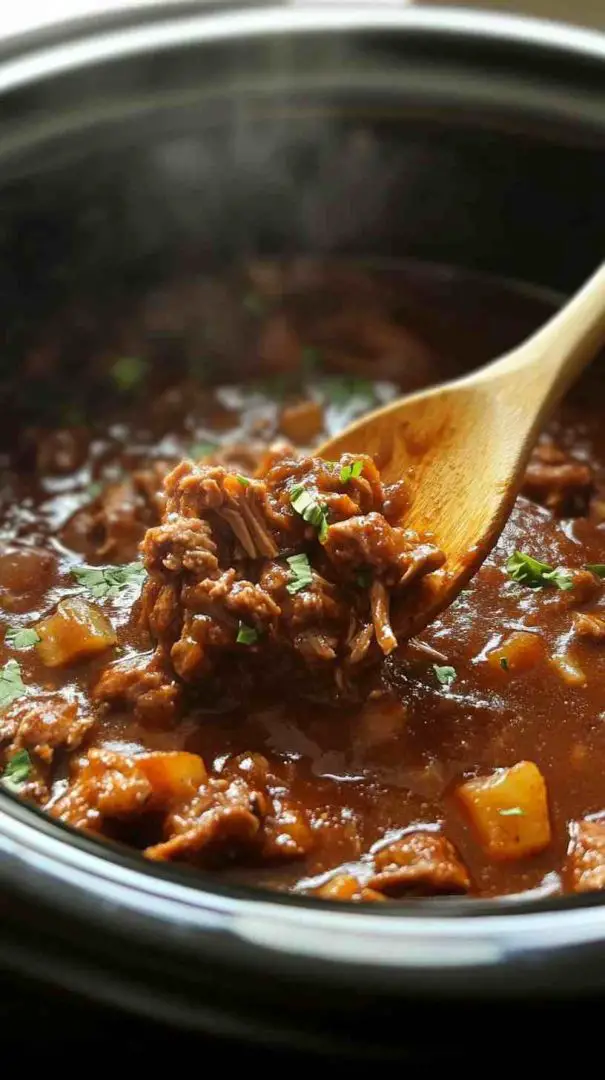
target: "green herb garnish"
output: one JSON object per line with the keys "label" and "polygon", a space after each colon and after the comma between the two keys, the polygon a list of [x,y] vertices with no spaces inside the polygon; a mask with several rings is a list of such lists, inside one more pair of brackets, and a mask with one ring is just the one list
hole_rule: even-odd
{"label": "green herb garnish", "polygon": [[251,645],[257,642],[259,635],[255,629],[240,621],[236,641],[237,643],[245,645]]}
{"label": "green herb garnish", "polygon": [[349,404],[352,399],[358,399],[362,403],[368,405],[376,400],[374,387],[371,381],[360,378],[330,377],[321,381],[320,388],[328,401],[335,406],[343,406]]}
{"label": "green herb garnish", "polygon": [[342,466],[340,473],[340,478],[342,483],[347,483],[350,479],[359,477],[363,469],[363,462],[358,460],[353,463],[354,464]]}
{"label": "green herb garnish", "polygon": [[145,570],[141,563],[135,562],[121,566],[91,567],[73,567],[73,573],[79,583],[96,599],[112,598],[129,586],[141,585],[145,576]]}
{"label": "green herb garnish", "polygon": [[605,578],[605,564],[585,564],[585,569],[590,571],[601,579]]}
{"label": "green herb garnish", "polygon": [[210,456],[216,452],[218,444],[210,442],[201,442],[192,446],[189,452],[190,456],[195,459],[202,459]]}
{"label": "green herb garnish", "polygon": [[501,657],[500,660],[500,666],[503,670],[508,671],[509,669],[509,665],[508,661],[506,657]]}
{"label": "green herb garnish", "polygon": [[506,569],[512,579],[531,588],[536,588],[553,585],[562,590],[568,590],[572,588],[573,582],[570,573],[562,568],[555,568],[519,551],[515,551],[507,560]]}
{"label": "green herb garnish", "polygon": [[29,648],[37,644],[41,639],[35,629],[31,628],[14,628],[6,630],[5,639],[5,644],[14,649],[21,650]]}
{"label": "green herb garnish", "polygon": [[147,373],[148,365],[146,361],[137,357],[124,357],[117,360],[110,369],[111,378],[118,389],[125,392],[132,390],[141,383]]}
{"label": "green herb garnish", "polygon": [[451,666],[440,666],[436,664],[433,664],[433,669],[440,684],[448,688],[453,684],[457,676],[455,668]]}
{"label": "green herb garnish", "polygon": [[88,486],[86,490],[86,494],[89,499],[92,500],[96,499],[101,493],[103,489],[104,485],[101,481],[96,480],[91,482]]}
{"label": "green herb garnish", "polygon": [[519,816],[525,816],[525,811],[521,807],[517,806],[515,807],[501,809],[497,812],[502,816],[508,817]]}
{"label": "green herb garnish", "polygon": [[238,473],[236,477],[239,483],[244,487],[248,487],[250,484],[250,479],[242,474]]}
{"label": "green herb garnish", "polygon": [[308,557],[305,552],[286,558],[292,574],[292,578],[287,585],[287,590],[292,596],[312,584],[312,571]]}
{"label": "green herb garnish", "polygon": [[1,776],[2,783],[11,790],[18,791],[23,785],[28,778],[31,770],[32,764],[30,757],[27,751],[22,749],[7,761]]}
{"label": "green herb garnish", "polygon": [[26,688],[22,680],[19,664],[14,660],[9,660],[0,670],[0,708],[5,708],[14,700],[21,696],[25,693]]}
{"label": "green herb garnish", "polygon": [[297,484],[290,493],[290,500],[293,508],[305,521],[317,528],[320,542],[324,542],[328,533],[328,522],[326,514],[327,508],[318,502],[305,488],[303,484]]}
{"label": "green herb garnish", "polygon": [[301,358],[301,363],[304,374],[308,377],[316,373],[321,364],[321,353],[316,347],[308,346],[302,349]]}
{"label": "green herb garnish", "polygon": [[367,589],[371,586],[373,578],[371,569],[367,568],[362,568],[355,574],[355,581],[360,588]]}

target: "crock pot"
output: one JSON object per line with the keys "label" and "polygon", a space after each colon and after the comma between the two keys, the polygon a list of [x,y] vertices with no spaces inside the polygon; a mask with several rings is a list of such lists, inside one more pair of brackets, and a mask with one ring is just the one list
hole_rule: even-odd
{"label": "crock pot", "polygon": [[[417,10],[384,5],[205,6],[173,3],[87,19],[10,39],[0,46],[0,285],[5,365],[17,363],[22,330],[62,305],[76,280],[102,299],[109,291],[152,282],[189,251],[217,265],[251,253],[322,253],[412,257],[507,277],[567,293],[603,258],[605,233],[605,37],[548,23],[453,10]],[[605,986],[605,898],[529,901],[418,900],[363,909],[218,885],[210,876],[151,865],[122,849],[77,835],[3,792],[0,796],[0,960],[4,967],[113,1005],[190,1028],[301,1046],[382,1049],[458,1040],[472,1010],[487,1039],[490,1023],[502,1024],[502,1008],[599,994]],[[437,1041],[426,1024],[427,1008],[441,1033]]]}

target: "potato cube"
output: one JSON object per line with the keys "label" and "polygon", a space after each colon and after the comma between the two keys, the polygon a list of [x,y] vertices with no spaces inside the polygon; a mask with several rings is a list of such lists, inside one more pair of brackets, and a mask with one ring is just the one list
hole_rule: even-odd
{"label": "potato cube", "polygon": [[37,624],[35,628],[41,640],[36,647],[39,656],[43,663],[50,667],[60,667],[93,656],[116,644],[117,638],[109,619],[96,607],[78,596],[65,599],[59,603],[55,612]]}
{"label": "potato cube", "polygon": [[481,843],[489,857],[498,860],[512,860],[521,858],[543,851],[550,843],[551,833],[545,781],[536,764],[529,761],[521,761],[512,767],[499,769],[490,775],[469,780],[457,788],[456,795],[462,804]]}
{"label": "potato cube", "polygon": [[516,631],[508,635],[500,645],[490,650],[487,655],[487,661],[491,667],[515,674],[529,670],[538,664],[544,655],[544,645],[541,637],[537,634],[526,631]]}
{"label": "potato cube", "polygon": [[189,800],[207,780],[207,773],[203,760],[199,755],[182,751],[153,752],[136,757],[136,764],[152,786],[151,804],[158,809]]}

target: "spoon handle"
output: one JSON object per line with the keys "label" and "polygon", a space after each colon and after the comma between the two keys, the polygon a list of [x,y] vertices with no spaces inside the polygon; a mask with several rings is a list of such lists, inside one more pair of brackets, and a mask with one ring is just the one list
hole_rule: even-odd
{"label": "spoon handle", "polygon": [[[603,263],[565,306],[521,346],[483,369],[477,377],[497,378],[501,375],[508,382],[516,371],[518,393],[523,395],[529,412],[533,403],[539,404],[539,415],[545,414],[562,395],[605,343],[605,263]],[[515,390],[514,380],[510,385]]]}

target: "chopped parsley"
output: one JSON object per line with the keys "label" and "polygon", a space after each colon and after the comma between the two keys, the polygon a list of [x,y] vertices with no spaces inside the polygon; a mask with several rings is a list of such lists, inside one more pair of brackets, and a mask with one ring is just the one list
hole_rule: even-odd
{"label": "chopped parsley", "polygon": [[13,700],[21,696],[25,693],[25,686],[22,680],[19,664],[14,660],[9,660],[0,670],[0,708],[4,708],[11,704]]}
{"label": "chopped parsley", "polygon": [[32,764],[30,757],[27,751],[22,749],[7,761],[1,776],[2,783],[11,790],[18,791],[23,785],[28,778],[31,770]]}
{"label": "chopped parsley", "polygon": [[508,659],[505,657],[501,657],[500,660],[500,666],[503,670],[507,671],[509,670],[509,666]]}
{"label": "chopped parsley", "polygon": [[243,299],[243,304],[244,310],[254,317],[259,318],[263,316],[267,310],[268,306],[264,297],[254,292],[248,292]]}
{"label": "chopped parsley", "polygon": [[363,469],[363,462],[358,460],[352,464],[343,466],[340,472],[340,478],[342,483],[347,483],[350,479],[359,477]]}
{"label": "chopped parsley", "polygon": [[308,557],[305,552],[286,558],[292,575],[291,579],[287,585],[287,590],[292,596],[312,584],[312,571]]}
{"label": "chopped parsley", "polygon": [[518,816],[525,816],[525,810],[518,806],[502,809],[498,811],[501,816],[509,817]]}
{"label": "chopped parsley", "polygon": [[147,372],[148,366],[146,361],[137,357],[124,357],[117,360],[113,365],[110,370],[111,377],[118,390],[125,392],[129,391],[137,387],[143,380]]}
{"label": "chopped parsley", "polygon": [[251,645],[257,642],[259,635],[255,629],[240,621],[236,641],[237,643],[245,645]]}
{"label": "chopped parsley", "polygon": [[191,457],[195,459],[202,459],[211,456],[217,450],[217,444],[209,441],[195,444],[191,447],[189,452]]}
{"label": "chopped parsley", "polygon": [[250,484],[250,479],[242,474],[238,473],[236,477],[239,483],[244,487],[248,487]]}
{"label": "chopped parsley", "polygon": [[568,590],[572,588],[573,582],[570,573],[562,568],[555,568],[536,559],[525,553],[516,551],[507,559],[506,570],[513,580],[532,588],[536,588],[553,585],[562,590]]}
{"label": "chopped parsley", "polygon": [[41,639],[35,629],[31,628],[13,628],[7,630],[5,637],[5,644],[14,649],[21,650],[29,648],[37,644]]}
{"label": "chopped parsley", "polygon": [[355,575],[355,581],[360,588],[369,589],[372,583],[372,572],[370,568],[360,568]]}
{"label": "chopped parsley", "polygon": [[349,404],[352,399],[357,399],[361,404],[369,406],[376,400],[374,384],[369,380],[352,377],[331,377],[322,381],[320,387],[329,403],[335,406],[343,406]]}
{"label": "chopped parsley", "polygon": [[102,482],[97,480],[91,482],[88,486],[86,490],[86,494],[89,499],[92,500],[96,499],[101,493],[104,486]]}
{"label": "chopped parsley", "polygon": [[112,598],[129,586],[141,586],[145,575],[145,569],[139,561],[121,566],[91,567],[74,567],[73,573],[77,580],[91,595],[95,599]]}
{"label": "chopped parsley", "polygon": [[316,347],[308,346],[302,349],[301,362],[304,374],[308,377],[316,373],[321,364],[321,353]]}
{"label": "chopped parsley", "polygon": [[441,666],[433,663],[433,669],[440,684],[448,688],[453,684],[457,676],[455,668],[447,665]]}
{"label": "chopped parsley", "polygon": [[304,521],[317,528],[320,542],[324,542],[328,533],[328,522],[326,514],[327,508],[316,500],[305,488],[303,484],[297,484],[290,493],[290,500],[294,511],[300,515]]}
{"label": "chopped parsley", "polygon": [[605,564],[585,564],[585,568],[600,578],[605,578]]}

